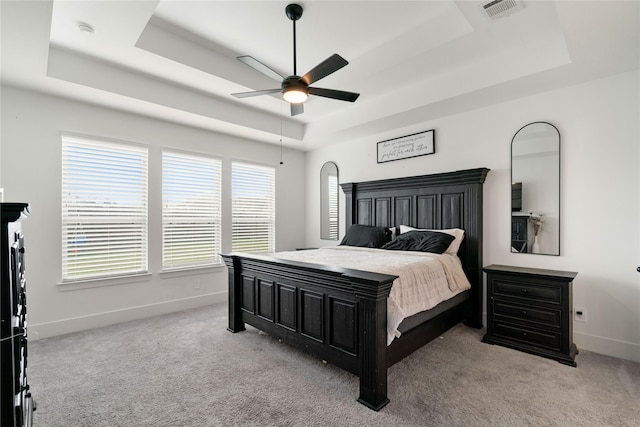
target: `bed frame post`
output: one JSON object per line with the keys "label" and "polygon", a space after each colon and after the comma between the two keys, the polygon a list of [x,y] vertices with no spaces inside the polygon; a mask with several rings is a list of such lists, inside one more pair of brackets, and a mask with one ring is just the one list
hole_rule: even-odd
{"label": "bed frame post", "polygon": [[387,359],[386,355],[387,339],[386,323],[387,319],[387,301],[394,278],[386,282],[381,282],[374,288],[353,284],[358,299],[359,311],[358,322],[359,320],[360,392],[358,402],[376,411],[384,407],[390,401],[387,397]]}
{"label": "bed frame post", "polygon": [[483,184],[490,169],[480,168],[473,170],[469,170],[465,192],[466,196],[465,216],[468,218],[465,224],[467,242],[464,253],[467,276],[473,285],[471,289],[471,304],[470,313],[465,322],[467,326],[479,329],[483,327],[483,297],[484,293],[483,276]]}
{"label": "bed frame post", "polygon": [[229,278],[228,283],[229,288],[228,305],[228,326],[227,330],[234,333],[244,331],[245,329],[245,325],[241,318],[241,302],[240,298],[241,294],[242,279],[240,261],[236,256],[231,255],[221,254],[226,266],[227,266]]}

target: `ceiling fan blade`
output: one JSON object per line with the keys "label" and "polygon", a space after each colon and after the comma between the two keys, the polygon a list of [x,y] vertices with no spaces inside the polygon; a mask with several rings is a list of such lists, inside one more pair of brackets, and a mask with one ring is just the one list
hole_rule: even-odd
{"label": "ceiling fan blade", "polygon": [[257,60],[250,56],[246,55],[244,56],[238,56],[237,59],[242,62],[258,71],[275,80],[281,82],[286,78],[266,65]]}
{"label": "ceiling fan blade", "polygon": [[351,92],[329,89],[313,87],[308,88],[310,94],[339,100],[351,102],[355,102],[361,94]]}
{"label": "ceiling fan blade", "polygon": [[331,74],[347,65],[349,61],[347,61],[338,54],[334,54],[305,74],[301,79],[308,85],[309,85]]}
{"label": "ceiling fan blade", "polygon": [[278,89],[271,89],[254,91],[237,93],[230,94],[233,96],[237,98],[244,98],[257,96],[276,93],[281,92],[281,88],[276,88]]}
{"label": "ceiling fan blade", "polygon": [[291,103],[291,116],[295,116],[303,113],[304,112],[304,108],[303,103],[296,103],[298,104]]}

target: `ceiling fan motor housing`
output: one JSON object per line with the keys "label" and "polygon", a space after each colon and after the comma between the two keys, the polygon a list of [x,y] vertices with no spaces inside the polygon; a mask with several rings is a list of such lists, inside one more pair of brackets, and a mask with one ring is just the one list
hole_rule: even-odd
{"label": "ceiling fan motor housing", "polygon": [[308,86],[300,76],[293,75],[285,78],[283,81],[281,86],[283,91],[292,89],[294,88],[303,90],[308,93]]}

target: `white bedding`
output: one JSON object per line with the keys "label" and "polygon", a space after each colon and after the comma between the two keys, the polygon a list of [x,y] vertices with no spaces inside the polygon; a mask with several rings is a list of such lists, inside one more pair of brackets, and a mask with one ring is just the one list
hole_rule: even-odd
{"label": "white bedding", "polygon": [[465,290],[470,288],[470,284],[463,271],[459,258],[456,255],[401,251],[395,251],[347,246],[334,246],[313,250],[279,252],[270,255],[276,258],[362,270],[399,276],[394,282],[387,303],[387,346],[396,338],[401,334],[397,329],[403,319],[425,310],[427,310]]}

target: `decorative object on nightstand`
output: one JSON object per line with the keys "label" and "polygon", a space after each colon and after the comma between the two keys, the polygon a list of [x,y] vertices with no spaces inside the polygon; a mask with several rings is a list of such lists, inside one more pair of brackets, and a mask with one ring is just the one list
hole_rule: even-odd
{"label": "decorative object on nightstand", "polygon": [[542,229],[544,223],[544,219],[542,214],[537,214],[531,211],[529,213],[529,222],[531,223],[533,232],[534,240],[532,247],[532,253],[540,253],[540,246],[538,241],[538,237]]}
{"label": "decorative object on nightstand", "polygon": [[540,252],[540,246],[538,240],[538,235],[534,235],[534,241],[532,247],[532,253],[537,254],[541,253]]}
{"label": "decorative object on nightstand", "polygon": [[579,352],[573,342],[572,311],[572,282],[578,273],[572,272],[498,265],[489,265],[482,270],[487,273],[487,332],[482,341],[486,343],[501,345],[556,360],[561,363],[576,367],[575,356]]}

